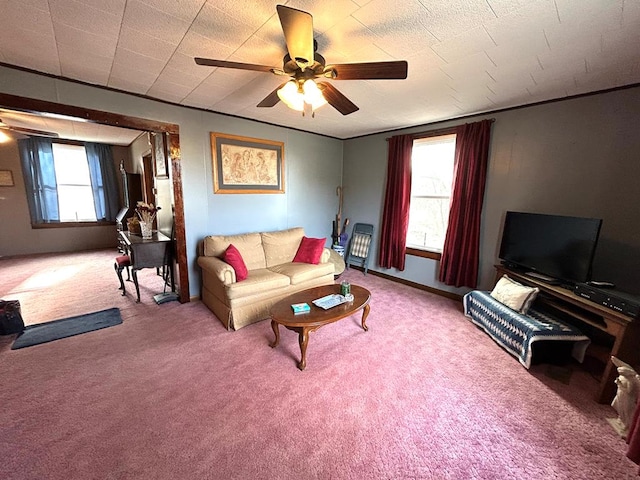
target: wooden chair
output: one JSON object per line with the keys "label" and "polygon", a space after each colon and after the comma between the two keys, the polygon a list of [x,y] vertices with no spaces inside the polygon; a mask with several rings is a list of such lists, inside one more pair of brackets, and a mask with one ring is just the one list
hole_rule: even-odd
{"label": "wooden chair", "polygon": [[368,263],[369,259],[371,242],[374,230],[374,226],[370,224],[356,223],[353,228],[351,238],[347,252],[345,262],[346,267],[348,270],[350,264],[357,264],[364,268],[364,274],[366,275],[368,268]]}

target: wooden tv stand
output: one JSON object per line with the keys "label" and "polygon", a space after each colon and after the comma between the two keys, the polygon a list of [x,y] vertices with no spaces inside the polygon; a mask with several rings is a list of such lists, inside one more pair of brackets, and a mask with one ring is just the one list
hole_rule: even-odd
{"label": "wooden tv stand", "polygon": [[556,285],[551,285],[518,271],[511,270],[503,265],[495,265],[497,274],[496,281],[504,274],[517,281],[530,286],[538,287],[541,293],[535,301],[561,313],[579,328],[585,324],[612,337],[613,345],[602,360],[605,364],[596,396],[596,400],[600,403],[609,403],[613,400],[617,388],[614,382],[618,372],[610,359],[611,354],[636,368],[640,363],[640,319],[635,319],[576,295],[572,290]]}

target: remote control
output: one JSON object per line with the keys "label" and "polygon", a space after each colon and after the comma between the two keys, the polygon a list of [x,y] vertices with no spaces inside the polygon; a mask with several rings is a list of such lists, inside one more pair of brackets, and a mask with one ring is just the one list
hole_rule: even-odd
{"label": "remote control", "polygon": [[587,282],[587,285],[599,288],[613,288],[616,286],[613,283],[604,281],[591,281]]}

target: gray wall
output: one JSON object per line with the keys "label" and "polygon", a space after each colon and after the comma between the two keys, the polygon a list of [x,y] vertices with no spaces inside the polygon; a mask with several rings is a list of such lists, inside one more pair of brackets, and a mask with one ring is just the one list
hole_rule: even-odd
{"label": "gray wall", "polygon": [[[640,174],[640,87],[518,109],[491,115],[496,120],[492,128],[492,138],[484,206],[481,240],[480,287],[489,289],[493,286],[500,238],[505,211],[512,210],[603,218],[603,226],[594,264],[594,278],[613,281],[624,291],[640,293],[640,192],[638,185]],[[436,288],[458,293],[468,290],[449,287],[437,282],[438,261],[408,256],[405,272],[381,269],[377,264],[378,244],[385,184],[387,157],[386,133],[346,141],[344,148],[345,212],[352,222],[362,221],[376,225],[378,233],[374,246],[374,270]],[[443,123],[431,128],[441,128],[489,117],[479,116],[474,118]],[[430,130],[424,126],[393,133],[407,133]]]}
{"label": "gray wall", "polygon": [[[0,91],[7,93],[178,124],[181,138],[187,245],[190,267],[191,295],[199,294],[199,276],[195,261],[197,243],[207,234],[227,234],[302,226],[309,236],[323,237],[331,235],[331,223],[337,210],[336,186],[340,185],[344,176],[344,219],[375,224],[376,230],[371,268],[388,274],[447,291],[463,293],[467,290],[448,287],[437,282],[438,261],[408,256],[406,271],[382,270],[376,263],[386,170],[388,133],[342,141],[264,124],[166,104],[136,97],[0,67]],[[490,116],[496,119],[493,128],[481,240],[480,287],[489,289],[493,284],[498,245],[505,210],[519,210],[603,218],[604,222],[594,268],[595,277],[616,282],[624,290],[638,292],[640,265],[640,201],[637,185],[640,175],[640,87],[498,113]],[[285,142],[285,195],[213,195],[210,137],[212,131]],[[0,220],[3,226],[0,254],[10,245],[39,241],[40,232],[20,225],[28,215],[22,186],[0,189]],[[55,229],[43,244],[54,245],[73,234],[73,229]],[[0,147],[0,168],[11,168],[15,172],[19,165],[7,165],[5,159],[17,155],[4,153],[4,147]],[[425,125],[402,131],[406,133],[429,130]],[[437,128],[456,125],[461,121],[438,123]],[[18,231],[7,230],[6,225],[14,226]],[[484,117],[463,120],[476,121]]]}
{"label": "gray wall", "polygon": [[[337,207],[335,190],[342,180],[342,141],[236,118],[186,108],[7,68],[0,66],[0,91],[5,93],[177,124],[180,130],[185,217],[191,296],[199,295],[199,276],[195,261],[198,242],[206,235],[223,233],[227,234],[302,226],[308,236],[331,237],[331,222]],[[210,135],[211,131],[285,142],[285,194],[213,195]],[[11,225],[16,222],[18,215],[28,219],[28,210],[18,213],[8,200],[2,200],[2,225]],[[36,231],[28,227],[12,238],[12,244],[19,244],[30,240]],[[0,255],[4,253],[7,245],[4,232],[0,241]],[[25,193],[14,187],[11,196],[13,201]],[[68,229],[55,229],[67,238],[73,233]]]}

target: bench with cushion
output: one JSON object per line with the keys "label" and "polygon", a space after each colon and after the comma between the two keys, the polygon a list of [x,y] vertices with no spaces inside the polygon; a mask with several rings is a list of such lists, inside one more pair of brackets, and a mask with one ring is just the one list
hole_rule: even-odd
{"label": "bench with cushion", "polygon": [[584,359],[585,352],[591,340],[574,326],[565,323],[546,312],[532,307],[538,289],[524,286],[510,279],[505,275],[498,283],[492,292],[476,290],[467,293],[463,298],[464,313],[475,324],[481,328],[499,345],[516,358],[527,370],[531,366],[534,354],[534,343],[542,345],[542,342],[553,341],[561,348],[571,341],[571,355],[581,363]]}

